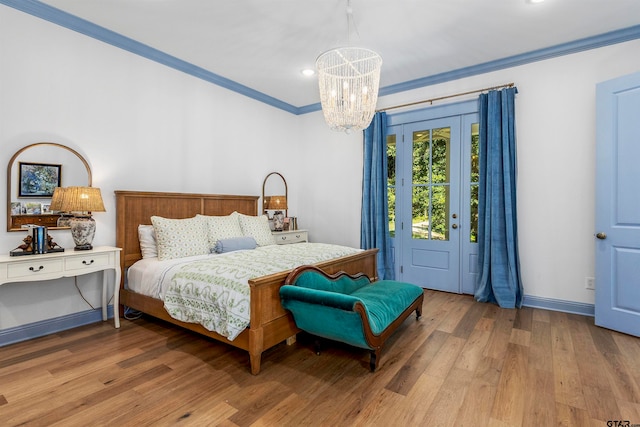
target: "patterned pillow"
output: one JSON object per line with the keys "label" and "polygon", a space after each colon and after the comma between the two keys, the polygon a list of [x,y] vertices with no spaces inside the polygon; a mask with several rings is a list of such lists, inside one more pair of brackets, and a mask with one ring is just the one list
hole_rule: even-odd
{"label": "patterned pillow", "polygon": [[251,216],[240,214],[238,214],[241,228],[244,236],[249,236],[254,238],[258,246],[267,246],[276,244],[274,236],[272,235],[267,216],[266,215],[258,216]]}
{"label": "patterned pillow", "polygon": [[237,237],[242,237],[243,235],[238,218],[239,215],[236,211],[231,214],[226,216],[207,216],[198,214],[196,217],[200,217],[206,222],[208,230],[208,240],[209,248],[213,251],[217,241],[219,240]]}
{"label": "patterned pillow", "polygon": [[142,258],[152,258],[158,256],[157,249],[157,244],[154,229],[152,225],[144,225],[140,224],[138,227],[139,242],[142,256]]}
{"label": "patterned pillow", "polygon": [[165,260],[205,254],[210,253],[209,248],[206,223],[202,218],[196,217],[185,219],[169,219],[156,216],[152,216],[151,219],[156,236],[158,255],[158,260]]}

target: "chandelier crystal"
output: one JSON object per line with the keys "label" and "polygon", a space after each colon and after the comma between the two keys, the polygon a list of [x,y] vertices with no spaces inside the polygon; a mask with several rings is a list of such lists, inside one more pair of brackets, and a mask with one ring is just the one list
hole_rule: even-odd
{"label": "chandelier crystal", "polygon": [[365,48],[351,47],[343,47],[330,50],[320,55],[315,62],[318,71],[319,87],[322,109],[326,121],[332,130],[349,132],[353,130],[362,130],[369,126],[374,114],[378,96],[379,82],[382,59],[376,52]]}

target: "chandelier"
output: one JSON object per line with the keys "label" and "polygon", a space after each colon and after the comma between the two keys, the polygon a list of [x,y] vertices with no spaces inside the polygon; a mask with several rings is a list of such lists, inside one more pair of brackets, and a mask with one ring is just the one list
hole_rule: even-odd
{"label": "chandelier", "polygon": [[[331,129],[348,133],[354,130],[362,130],[368,127],[374,115],[378,96],[380,72],[382,58],[375,52],[369,49],[356,47],[342,47],[332,49],[321,54],[316,60],[322,109],[325,120]],[[349,1],[347,9],[347,20],[349,25],[353,17]]]}

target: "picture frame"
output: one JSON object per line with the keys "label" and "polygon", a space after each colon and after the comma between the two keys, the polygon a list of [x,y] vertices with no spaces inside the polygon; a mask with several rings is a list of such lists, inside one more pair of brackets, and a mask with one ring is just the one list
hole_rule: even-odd
{"label": "picture frame", "polygon": [[61,171],[62,165],[56,164],[31,163],[27,162],[19,162],[18,197],[30,197],[43,198],[52,197],[55,188],[61,186]]}
{"label": "picture frame", "polygon": [[51,205],[48,203],[42,203],[41,206],[41,214],[52,214],[52,212],[50,208]]}
{"label": "picture frame", "polygon": [[11,215],[19,215],[23,213],[22,208],[22,203],[20,202],[11,202]]}
{"label": "picture frame", "polygon": [[28,202],[23,205],[26,207],[26,214],[29,215],[40,215],[41,213],[42,204],[38,202]]}

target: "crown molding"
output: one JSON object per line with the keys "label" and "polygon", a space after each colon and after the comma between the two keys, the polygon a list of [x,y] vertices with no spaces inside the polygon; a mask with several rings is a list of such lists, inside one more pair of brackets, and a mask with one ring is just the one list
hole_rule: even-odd
{"label": "crown molding", "polygon": [[[216,74],[151,47],[36,0],[0,0],[0,3],[104,42],[227,89],[282,110],[297,115],[305,114],[321,110],[321,104],[317,103],[298,107]],[[626,28],[505,58],[417,79],[380,88],[378,96],[386,96],[437,84],[518,66],[637,39],[640,38],[640,25]]]}

